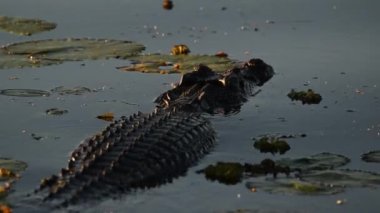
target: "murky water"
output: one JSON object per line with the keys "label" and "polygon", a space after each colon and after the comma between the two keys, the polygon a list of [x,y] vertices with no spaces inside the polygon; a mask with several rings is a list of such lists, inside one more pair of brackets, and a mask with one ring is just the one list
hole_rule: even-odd
{"label": "murky water", "polygon": [[[88,0],[79,1],[23,0],[0,0],[0,15],[42,18],[57,23],[57,29],[28,37],[20,37],[0,32],[0,44],[38,39],[76,37],[108,38],[132,40],[146,45],[148,52],[168,53],[173,44],[186,43],[194,53],[211,54],[220,50],[227,52],[233,59],[246,60],[252,57],[260,57],[275,68],[276,76],[262,88],[262,92],[245,104],[239,114],[226,117],[216,116],[211,118],[218,135],[218,144],[215,149],[185,176],[158,188],[132,193],[121,200],[104,202],[87,212],[222,212],[241,208],[269,212],[377,212],[380,207],[378,200],[380,189],[348,189],[345,193],[331,196],[294,196],[269,194],[264,192],[251,193],[241,184],[230,186],[209,182],[195,171],[217,161],[259,161],[271,155],[261,154],[253,149],[252,137],[268,133],[281,133],[285,134],[304,133],[308,136],[289,141],[292,148],[286,157],[303,156],[326,151],[345,155],[352,158],[348,168],[380,172],[379,164],[367,164],[360,160],[360,155],[367,150],[380,149],[380,78],[379,69],[380,47],[379,2],[375,1],[334,0],[330,1],[295,0],[277,1],[272,0],[248,1],[239,0],[201,1],[174,0],[175,8],[171,11],[162,10],[160,1],[139,1],[117,0],[112,1]],[[180,75],[151,75],[118,71],[114,67],[128,65],[129,61],[117,60],[72,62],[50,67],[0,70],[0,89],[25,88],[47,90],[60,86],[70,87],[83,86],[99,91],[78,96],[18,97],[0,96],[0,156],[26,161],[29,165],[15,189],[20,193],[34,189],[42,177],[55,173],[66,164],[68,153],[76,147],[81,140],[101,130],[107,123],[95,117],[105,112],[114,112],[117,116],[128,115],[137,111],[149,112],[154,108],[153,99],[170,88],[170,83],[178,81]],[[324,100],[318,105],[307,106],[292,102],[285,96],[292,88],[299,89],[311,88],[320,93]],[[53,107],[67,109],[69,113],[59,116],[47,116],[45,110]],[[30,137],[32,133],[43,136],[42,140],[37,141]],[[348,200],[344,205],[335,205],[337,199]],[[13,77],[19,80],[8,80]]]}

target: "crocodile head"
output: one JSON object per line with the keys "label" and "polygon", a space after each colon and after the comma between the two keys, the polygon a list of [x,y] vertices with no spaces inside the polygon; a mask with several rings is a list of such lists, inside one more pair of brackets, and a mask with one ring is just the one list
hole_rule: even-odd
{"label": "crocodile head", "polygon": [[274,72],[272,67],[260,59],[251,59],[251,60],[222,74],[218,74],[206,66],[200,65],[196,71],[183,75],[181,80],[177,87],[164,93],[157,98],[155,102],[162,108],[178,108],[187,111],[193,111],[213,113],[227,113],[239,110],[242,103],[246,101],[248,96],[254,94],[254,88],[257,86],[261,86],[273,76]]}

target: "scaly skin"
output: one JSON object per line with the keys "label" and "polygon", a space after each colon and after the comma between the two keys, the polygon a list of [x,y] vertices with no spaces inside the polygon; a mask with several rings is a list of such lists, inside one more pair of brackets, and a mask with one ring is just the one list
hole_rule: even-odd
{"label": "scaly skin", "polygon": [[36,193],[42,195],[44,201],[54,207],[60,207],[110,196],[114,197],[121,193],[134,188],[140,188],[151,187],[168,182],[186,172],[187,168],[193,165],[213,147],[215,140],[215,133],[211,126],[209,121],[198,114],[170,111],[157,110],[150,114],[139,113],[127,118],[123,118],[110,125],[100,134],[85,140],[72,154],[67,168],[63,169],[58,176],[54,175],[49,178],[43,180]]}
{"label": "scaly skin", "polygon": [[182,175],[211,149],[215,143],[215,133],[208,119],[202,116],[203,112],[213,113],[222,111],[224,113],[239,109],[241,105],[253,92],[254,87],[262,85],[273,76],[273,68],[259,59],[253,59],[248,62],[221,75],[217,74],[205,66],[200,66],[197,71],[184,75],[181,81],[177,87],[159,96],[156,101],[159,106],[150,114],[140,112],[129,117],[123,117],[119,120],[114,122],[99,134],[85,140],[72,152],[67,168],[62,169],[60,174],[43,179],[39,188],[31,197],[38,199],[40,204],[52,208],[57,208],[80,204],[111,197],[117,197],[124,193],[137,188],[153,187],[170,181],[174,178]]}

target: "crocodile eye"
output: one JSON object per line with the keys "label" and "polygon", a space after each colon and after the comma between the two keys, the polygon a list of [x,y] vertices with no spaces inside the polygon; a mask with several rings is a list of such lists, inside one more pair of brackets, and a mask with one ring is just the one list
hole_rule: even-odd
{"label": "crocodile eye", "polygon": [[174,45],[174,47],[172,47],[171,51],[171,55],[186,55],[190,53],[190,50],[187,45],[181,44],[177,45]]}

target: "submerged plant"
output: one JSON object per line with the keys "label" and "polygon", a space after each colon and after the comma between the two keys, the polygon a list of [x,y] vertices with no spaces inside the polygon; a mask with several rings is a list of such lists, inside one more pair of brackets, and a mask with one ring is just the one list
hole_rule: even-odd
{"label": "submerged plant", "polygon": [[283,154],[290,150],[290,147],[286,141],[282,139],[274,137],[265,136],[255,141],[254,146],[256,149],[261,150],[259,151],[263,153],[267,153],[269,152],[273,154],[278,153]]}

